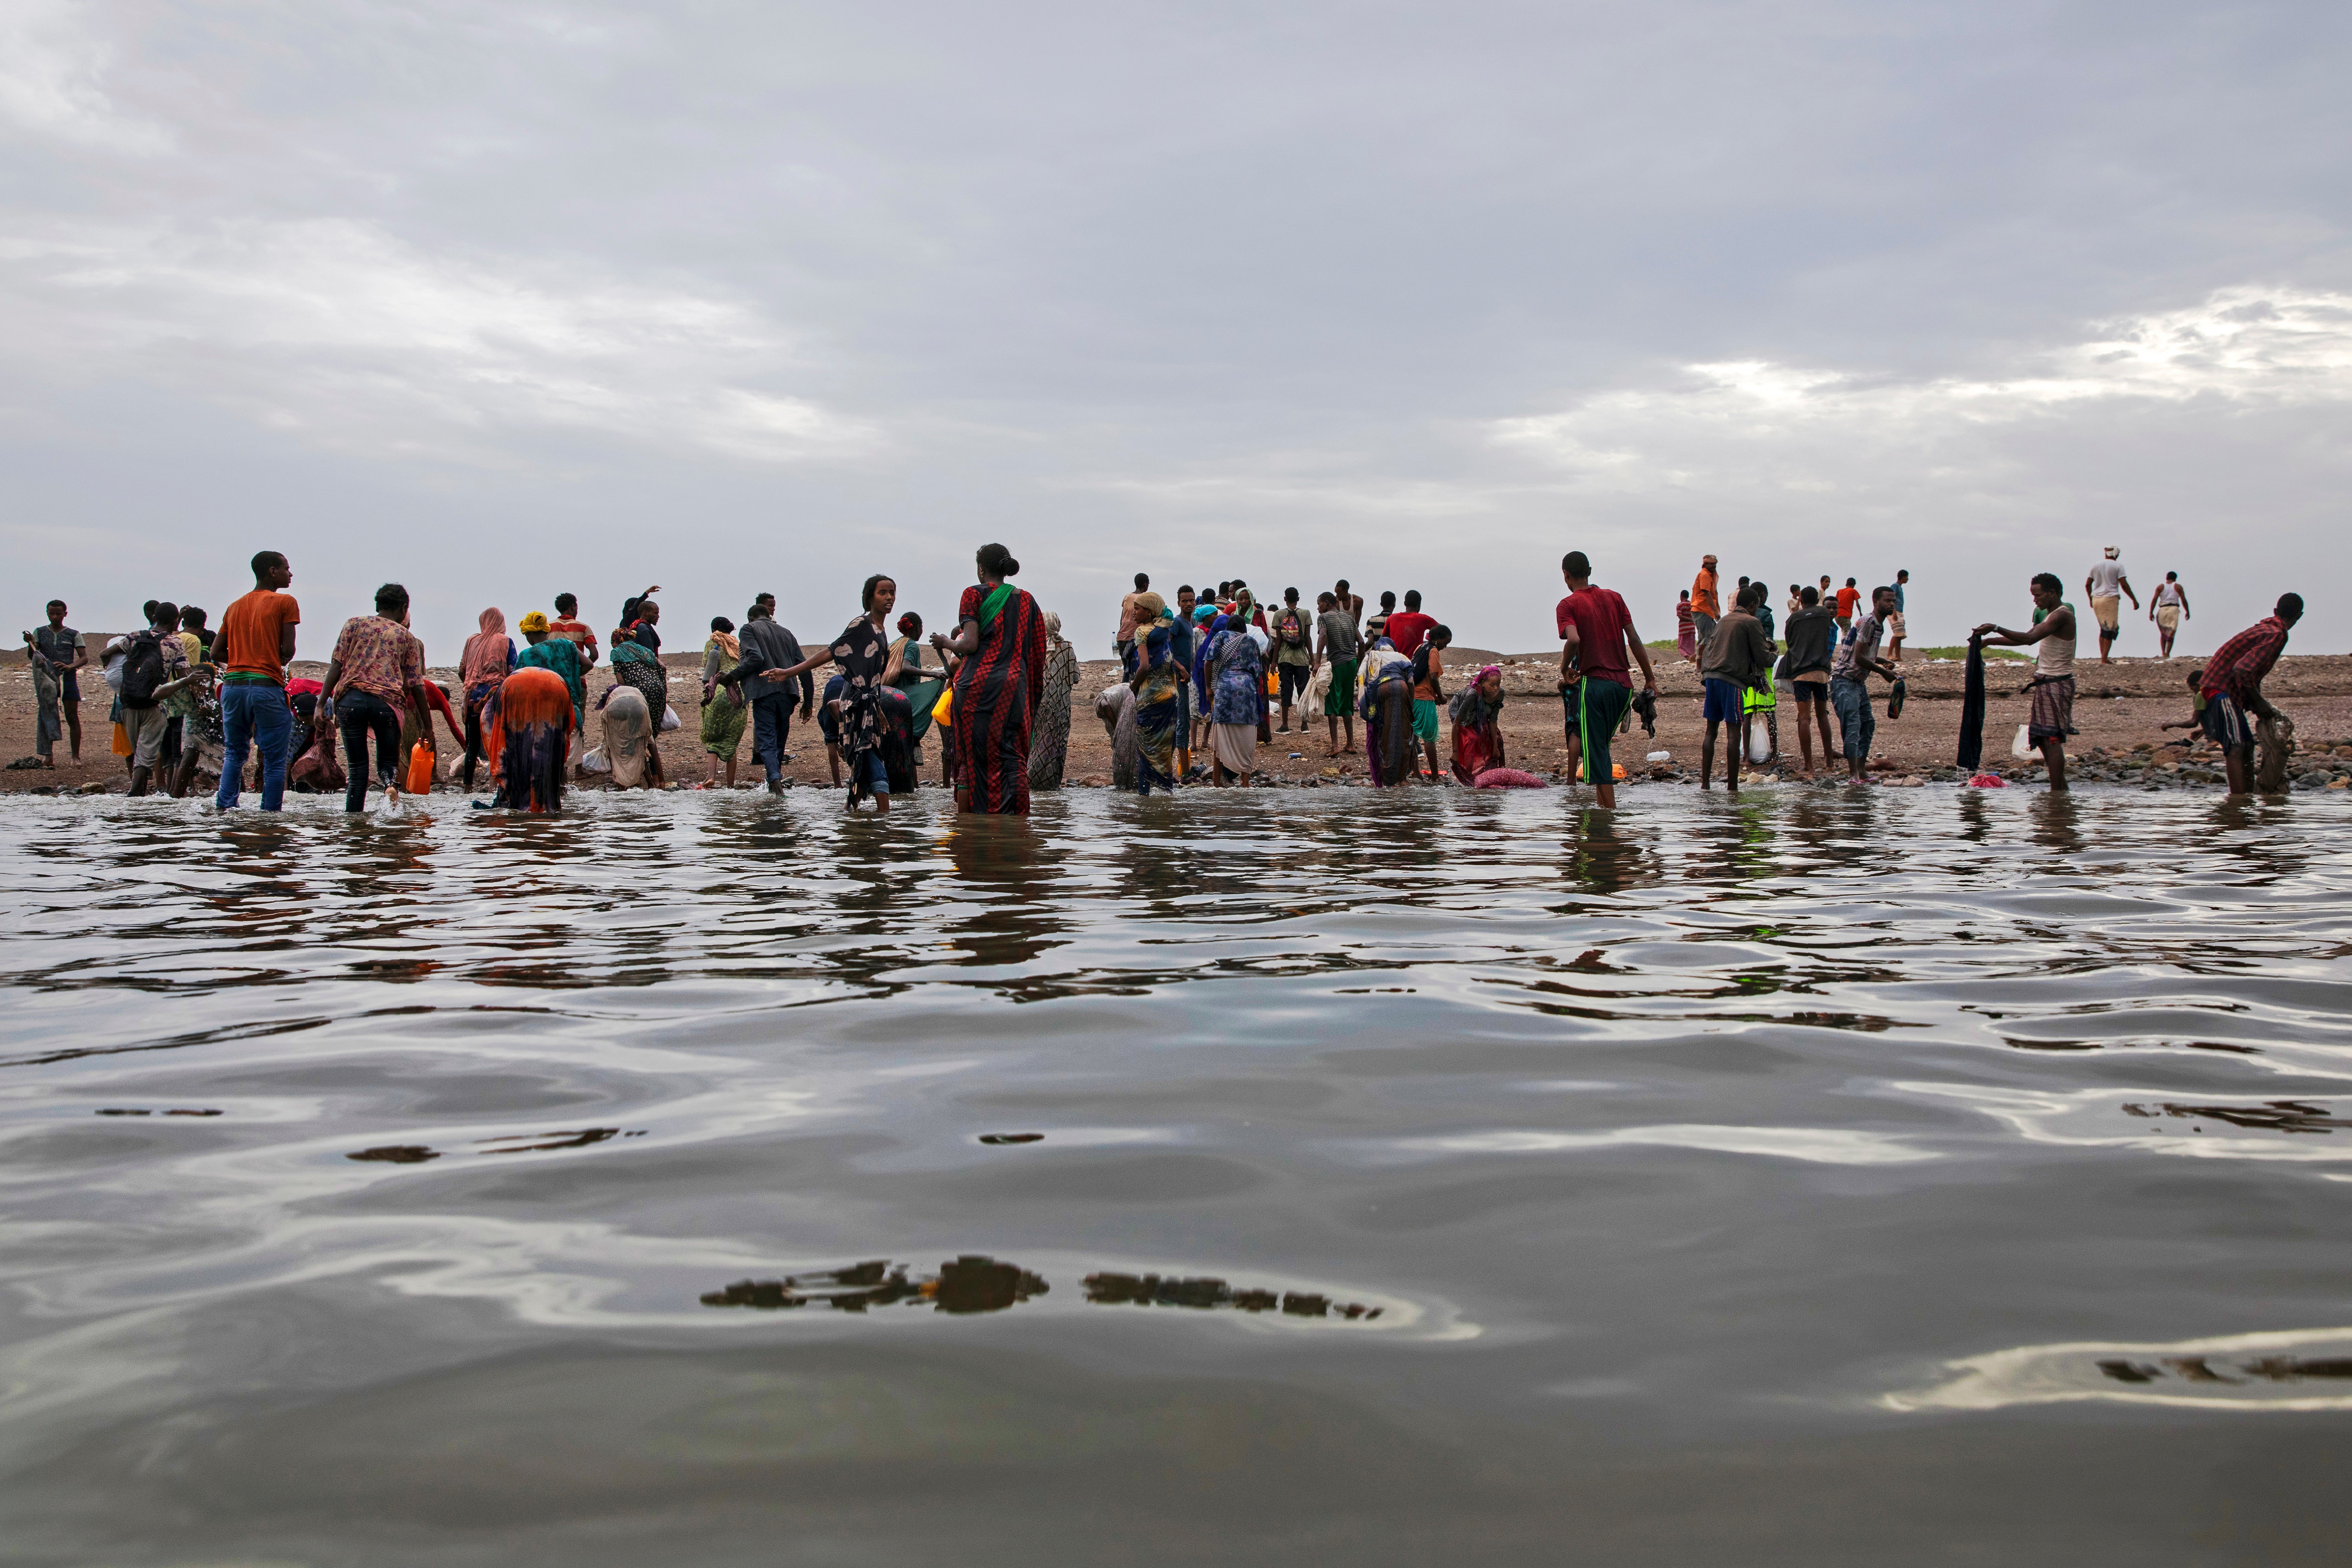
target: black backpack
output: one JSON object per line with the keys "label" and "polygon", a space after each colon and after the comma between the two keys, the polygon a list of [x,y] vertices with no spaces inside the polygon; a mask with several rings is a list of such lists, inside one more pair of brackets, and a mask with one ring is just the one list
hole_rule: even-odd
{"label": "black backpack", "polygon": [[165,682],[165,666],[157,634],[151,630],[135,635],[127,647],[120,695],[124,707],[143,710],[157,706],[156,689]]}

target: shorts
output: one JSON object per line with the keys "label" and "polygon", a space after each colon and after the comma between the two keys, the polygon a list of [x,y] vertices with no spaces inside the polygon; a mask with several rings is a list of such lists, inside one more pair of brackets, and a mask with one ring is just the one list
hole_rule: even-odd
{"label": "shorts", "polygon": [[1790,682],[1800,699],[1826,698],[1830,678],[1827,670],[1814,669],[1792,675]]}
{"label": "shorts", "polygon": [[1434,744],[1440,736],[1437,703],[1433,700],[1415,699],[1412,705],[1412,732],[1420,740]]}
{"label": "shorts", "polygon": [[2255,731],[2240,704],[2227,693],[2217,693],[2207,698],[2205,706],[2200,716],[2200,725],[2203,733],[2225,750],[2249,756],[2255,747]]}
{"label": "shorts", "polygon": [[1354,659],[1341,660],[1334,659],[1330,666],[1331,677],[1324,702],[1324,712],[1327,717],[1353,717],[1358,661]]}
{"label": "shorts", "polygon": [[1305,664],[1277,663],[1278,690],[1280,702],[1286,706],[1293,705],[1307,687],[1310,673],[1309,666]]}
{"label": "shorts", "polygon": [[67,706],[79,706],[81,695],[76,672],[69,670],[62,673],[60,677],[61,692],[60,702]]}
{"label": "shorts", "polygon": [[2095,616],[2103,637],[2112,640],[2119,634],[2119,597],[2093,597],[2092,604]]}
{"label": "shorts", "polygon": [[1595,783],[1610,782],[1613,776],[1610,741],[1631,710],[1633,693],[1630,688],[1599,677],[1588,677],[1562,692],[1568,735],[1581,745],[1585,778]]}
{"label": "shorts", "polygon": [[1742,716],[1744,710],[1740,688],[1727,680],[1717,678],[1706,678],[1703,682],[1705,696],[1703,717],[1708,722],[1737,722]]}
{"label": "shorts", "polygon": [[2076,678],[2071,677],[2044,681],[2032,689],[2028,731],[2030,740],[2036,742],[2053,739],[2061,740],[2076,732],[2072,724],[2072,711],[2076,692]]}

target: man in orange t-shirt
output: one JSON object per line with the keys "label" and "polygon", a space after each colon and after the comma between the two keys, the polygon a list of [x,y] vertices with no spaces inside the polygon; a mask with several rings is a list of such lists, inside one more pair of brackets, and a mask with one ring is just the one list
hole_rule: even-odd
{"label": "man in orange t-shirt", "polygon": [[1720,616],[1717,558],[1713,552],[1703,555],[1702,566],[1694,581],[1691,596],[1695,634],[1699,646],[1703,648],[1710,637],[1716,623]]}
{"label": "man in orange t-shirt", "polygon": [[258,744],[262,764],[262,811],[281,811],[293,721],[285,689],[286,669],[293,658],[299,616],[298,601],[284,592],[293,579],[285,555],[264,550],[252,558],[255,589],[234,602],[224,614],[215,641],[215,658],[224,670],[220,690],[225,754],[215,807],[225,811],[237,805],[248,748]]}

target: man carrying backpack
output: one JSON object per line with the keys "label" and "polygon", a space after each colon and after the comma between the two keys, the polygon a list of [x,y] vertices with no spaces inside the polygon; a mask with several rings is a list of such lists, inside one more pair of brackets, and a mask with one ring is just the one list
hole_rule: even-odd
{"label": "man carrying backpack", "polygon": [[[1299,602],[1297,588],[1286,588],[1284,605],[1274,612],[1272,634],[1281,723],[1278,732],[1289,733],[1292,707],[1306,690],[1313,669],[1315,620]],[[1302,709],[1299,727],[1302,733],[1307,729],[1307,719]]]}
{"label": "man carrying backpack", "polygon": [[163,708],[164,689],[190,673],[184,647],[178,634],[179,610],[175,604],[156,601],[147,606],[152,624],[128,640],[124,657],[120,693],[125,734],[131,746],[129,795],[138,797],[148,794],[172,716]]}

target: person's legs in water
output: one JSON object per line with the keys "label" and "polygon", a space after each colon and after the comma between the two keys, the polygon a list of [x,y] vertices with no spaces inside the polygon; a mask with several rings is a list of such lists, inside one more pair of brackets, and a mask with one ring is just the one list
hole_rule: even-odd
{"label": "person's legs in water", "polygon": [[[877,815],[887,815],[890,803],[890,792],[887,769],[878,750],[866,752],[860,764],[866,784],[873,798]],[[854,803],[848,809],[855,810]]]}
{"label": "person's legs in water", "polygon": [[1719,727],[1727,740],[1727,790],[1737,794],[1745,712],[1740,691],[1731,681],[1711,678],[1705,680],[1705,732],[1702,743],[1702,791],[1712,789],[1712,769]]}
{"label": "person's legs in water", "polygon": [[1576,684],[1580,719],[1578,746],[1588,779],[1596,791],[1597,804],[1604,809],[1613,809],[1615,803],[1614,782],[1615,767],[1612,754],[1613,736],[1630,709],[1633,694],[1629,688],[1595,677],[1589,677]]}
{"label": "person's legs in water", "polygon": [[1561,688],[1566,733],[1566,777],[1572,785],[1577,780],[1582,758],[1581,735],[1581,722],[1582,682]]}
{"label": "person's legs in water", "polygon": [[389,704],[372,693],[348,690],[336,700],[335,712],[343,744],[347,780],[345,807],[347,814],[364,811],[369,781],[368,741],[371,731],[374,736],[377,773],[389,799],[397,799],[400,719]]}
{"label": "person's legs in water", "polygon": [[[1433,700],[1416,699],[1413,704],[1412,731],[1426,762],[1426,776],[1420,781],[1434,785],[1444,782],[1439,763],[1437,740],[1439,726],[1436,703]],[[1418,763],[1414,773],[1420,778]]]}
{"label": "person's legs in water", "polygon": [[1874,735],[1874,716],[1870,696],[1864,682],[1834,679],[1831,684],[1831,700],[1839,715],[1850,783],[1864,783],[1871,742]]}
{"label": "person's legs in water", "polygon": [[763,768],[770,794],[782,794],[781,764],[786,721],[783,717],[792,700],[790,693],[766,693],[751,698],[751,714],[754,757]]}

